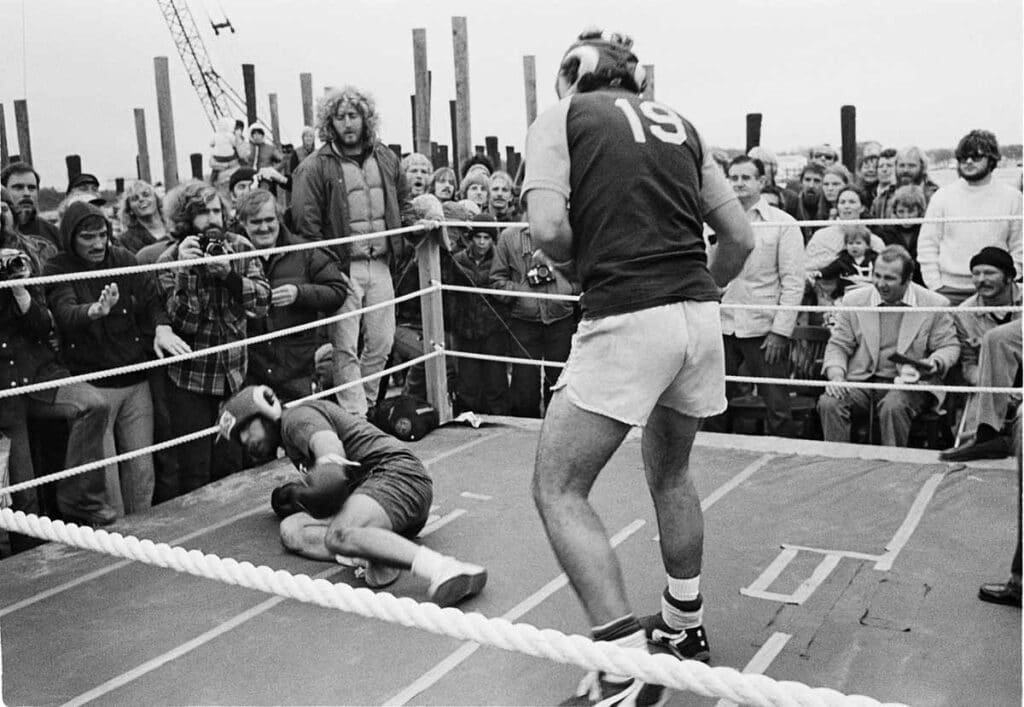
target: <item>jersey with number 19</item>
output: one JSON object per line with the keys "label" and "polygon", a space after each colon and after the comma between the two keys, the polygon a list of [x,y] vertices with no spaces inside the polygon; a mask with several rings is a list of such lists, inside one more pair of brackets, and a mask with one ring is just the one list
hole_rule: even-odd
{"label": "jersey with number 19", "polygon": [[720,293],[708,271],[705,244],[702,233],[703,215],[736,197],[692,125],[669,107],[621,89],[604,89],[567,97],[538,117],[528,132],[523,193],[533,189],[549,189],[564,195],[569,204],[569,219],[573,235],[573,256],[583,287],[582,306],[586,318],[619,314],[686,300],[717,301]]}

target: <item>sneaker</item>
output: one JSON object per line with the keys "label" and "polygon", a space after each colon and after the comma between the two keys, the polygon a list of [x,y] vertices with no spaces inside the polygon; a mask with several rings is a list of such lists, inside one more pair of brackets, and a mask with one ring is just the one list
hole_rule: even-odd
{"label": "sneaker", "polygon": [[361,564],[355,571],[355,576],[363,579],[368,587],[372,589],[380,589],[391,585],[398,579],[401,573],[401,569],[365,560]]}
{"label": "sneaker", "polygon": [[640,618],[640,622],[649,641],[653,644],[659,644],[667,647],[671,653],[681,660],[696,660],[707,663],[710,659],[710,652],[705,630],[702,626],[688,629],[676,630],[669,627],[664,621],[660,613]]}
{"label": "sneaker", "polygon": [[446,562],[432,580],[428,590],[428,596],[431,601],[443,607],[451,606],[479,593],[485,585],[487,580],[487,572],[483,567],[459,561],[452,558],[446,558]]}
{"label": "sneaker", "polygon": [[978,594],[979,599],[986,602],[1018,607],[1022,607],[1022,591],[1020,585],[1008,582],[1006,583],[999,583],[985,584],[980,587]]}
{"label": "sneaker", "polygon": [[603,673],[591,672],[586,675],[578,686],[575,696],[561,703],[565,706],[580,705],[592,705],[600,707],[659,707],[665,703],[671,691],[661,686],[648,684],[636,678],[632,678],[625,682],[611,682],[606,680]]}

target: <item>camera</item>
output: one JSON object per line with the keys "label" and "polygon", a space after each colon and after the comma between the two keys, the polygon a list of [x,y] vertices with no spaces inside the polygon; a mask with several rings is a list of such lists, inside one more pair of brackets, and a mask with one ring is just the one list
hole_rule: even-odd
{"label": "camera", "polygon": [[31,274],[31,262],[28,256],[20,250],[9,248],[2,248],[0,251],[0,280],[4,281],[26,277]]}
{"label": "camera", "polygon": [[538,263],[528,270],[526,274],[526,278],[529,285],[533,287],[538,287],[551,282],[555,282],[555,277],[550,267],[543,263]]}
{"label": "camera", "polygon": [[225,242],[226,237],[224,231],[215,226],[210,226],[203,231],[198,237],[198,246],[206,256],[215,256],[224,255],[229,252]]}

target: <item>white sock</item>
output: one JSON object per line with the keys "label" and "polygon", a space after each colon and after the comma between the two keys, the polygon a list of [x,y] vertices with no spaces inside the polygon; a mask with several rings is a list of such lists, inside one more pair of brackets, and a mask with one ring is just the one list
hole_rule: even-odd
{"label": "white sock", "polygon": [[[641,630],[611,641],[611,642],[622,648],[636,648],[646,650],[647,643],[646,634]],[[603,678],[608,682],[619,683],[627,682],[632,679],[631,676],[606,673]]]}
{"label": "white sock", "polygon": [[696,600],[699,594],[700,574],[692,578],[682,579],[667,576],[667,584],[670,595],[677,600],[686,601]]}
{"label": "white sock", "polygon": [[412,562],[411,568],[411,572],[415,575],[428,580],[433,580],[435,575],[449,558],[424,546],[420,546]]}

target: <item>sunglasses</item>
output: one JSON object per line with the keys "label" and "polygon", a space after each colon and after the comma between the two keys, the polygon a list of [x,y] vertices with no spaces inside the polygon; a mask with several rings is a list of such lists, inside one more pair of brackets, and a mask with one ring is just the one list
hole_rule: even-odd
{"label": "sunglasses", "polygon": [[836,160],[838,158],[834,154],[828,153],[818,153],[813,155],[813,158],[820,159],[824,159],[832,161]]}
{"label": "sunglasses", "polygon": [[974,153],[970,154],[966,154],[958,156],[957,159],[958,161],[963,162],[970,161],[979,162],[986,159],[987,155],[982,154],[978,153]]}

